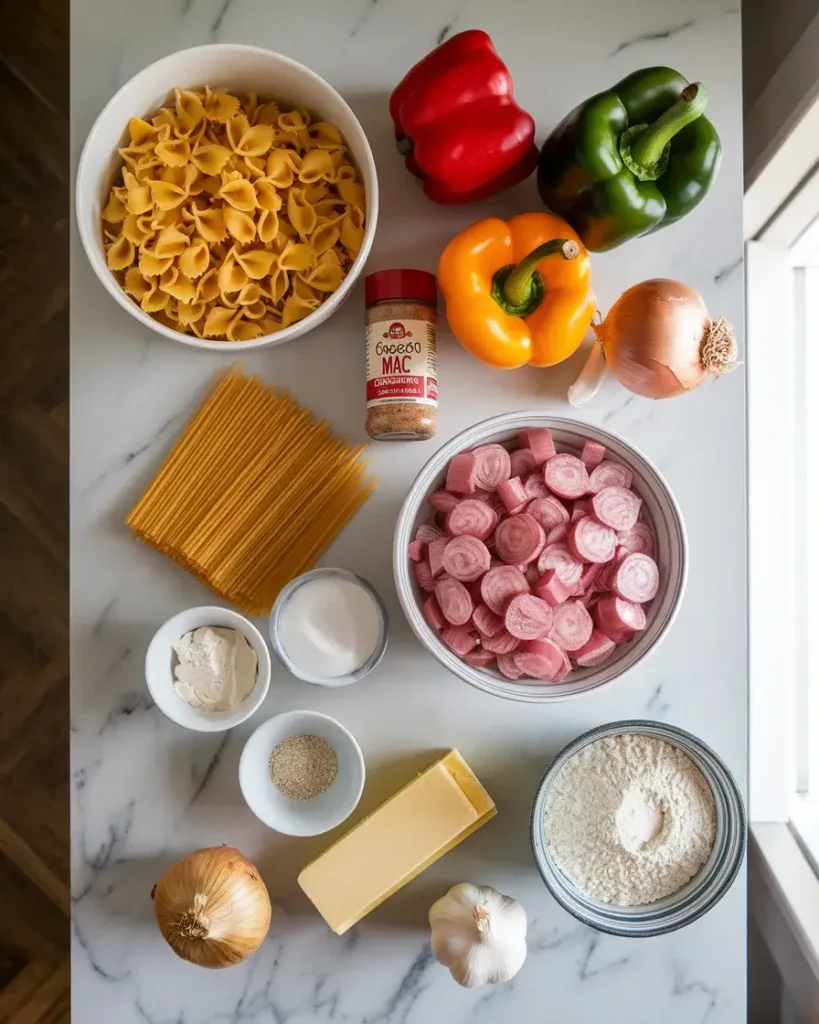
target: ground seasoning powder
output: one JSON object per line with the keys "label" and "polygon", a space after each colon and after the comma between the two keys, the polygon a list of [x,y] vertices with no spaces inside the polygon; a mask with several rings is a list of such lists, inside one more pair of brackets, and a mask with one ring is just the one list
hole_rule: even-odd
{"label": "ground seasoning powder", "polygon": [[372,438],[380,440],[421,440],[433,437],[437,429],[438,380],[435,327],[437,318],[437,283],[434,275],[422,270],[400,269],[372,273],[365,278],[367,361],[366,371],[367,431]]}
{"label": "ground seasoning powder", "polygon": [[271,781],[285,796],[295,800],[311,800],[325,792],[335,780],[338,770],[338,757],[332,746],[322,738],[312,734],[290,736],[274,748],[269,759],[269,770]]}

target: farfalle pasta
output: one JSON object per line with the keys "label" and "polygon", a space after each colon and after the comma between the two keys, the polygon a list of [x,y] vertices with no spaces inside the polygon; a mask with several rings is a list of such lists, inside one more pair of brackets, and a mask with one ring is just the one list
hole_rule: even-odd
{"label": "farfalle pasta", "polygon": [[163,325],[202,338],[248,341],[283,329],[312,313],[342,283],[363,243],[366,215],[364,190],[337,127],[312,118],[303,108],[283,112],[275,102],[262,102],[253,94],[240,97],[206,87],[203,91],[175,90],[173,102],[148,119],[133,117],[128,126],[128,142],[119,151],[123,166],[101,214],[108,267],[134,302]]}

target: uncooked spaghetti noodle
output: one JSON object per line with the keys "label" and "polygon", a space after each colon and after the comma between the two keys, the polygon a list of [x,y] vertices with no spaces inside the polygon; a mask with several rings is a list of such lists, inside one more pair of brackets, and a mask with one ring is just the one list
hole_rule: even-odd
{"label": "uncooked spaghetti noodle", "polygon": [[366,500],[375,484],[368,476],[362,447],[351,447],[333,434],[329,426],[298,406],[293,396],[266,386],[235,367],[223,374],[195,413],[126,523],[140,540],[174,560],[225,599],[252,615],[267,614],[284,584],[309,569]]}

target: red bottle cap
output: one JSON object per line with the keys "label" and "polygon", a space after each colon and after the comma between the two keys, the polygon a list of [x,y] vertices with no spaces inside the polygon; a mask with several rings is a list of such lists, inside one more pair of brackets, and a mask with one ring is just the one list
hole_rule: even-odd
{"label": "red bottle cap", "polygon": [[437,281],[435,275],[426,271],[415,269],[392,269],[368,274],[365,279],[365,301],[368,306],[380,301],[405,299],[423,301],[434,305],[437,304]]}

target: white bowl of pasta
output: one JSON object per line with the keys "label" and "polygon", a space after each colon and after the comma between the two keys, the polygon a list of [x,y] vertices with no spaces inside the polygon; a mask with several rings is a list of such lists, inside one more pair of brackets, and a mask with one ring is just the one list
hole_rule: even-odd
{"label": "white bowl of pasta", "polygon": [[120,89],[99,115],[84,146],[77,172],[76,211],[81,239],[96,275],[115,300],[142,324],[173,340],[212,350],[256,348],[295,339],[322,323],[345,301],[363,268],[375,234],[378,208],[378,186],[373,156],[362,127],[346,102],[328,83],[306,67],[280,54],[252,46],[216,44],[179,51],[145,68]]}

